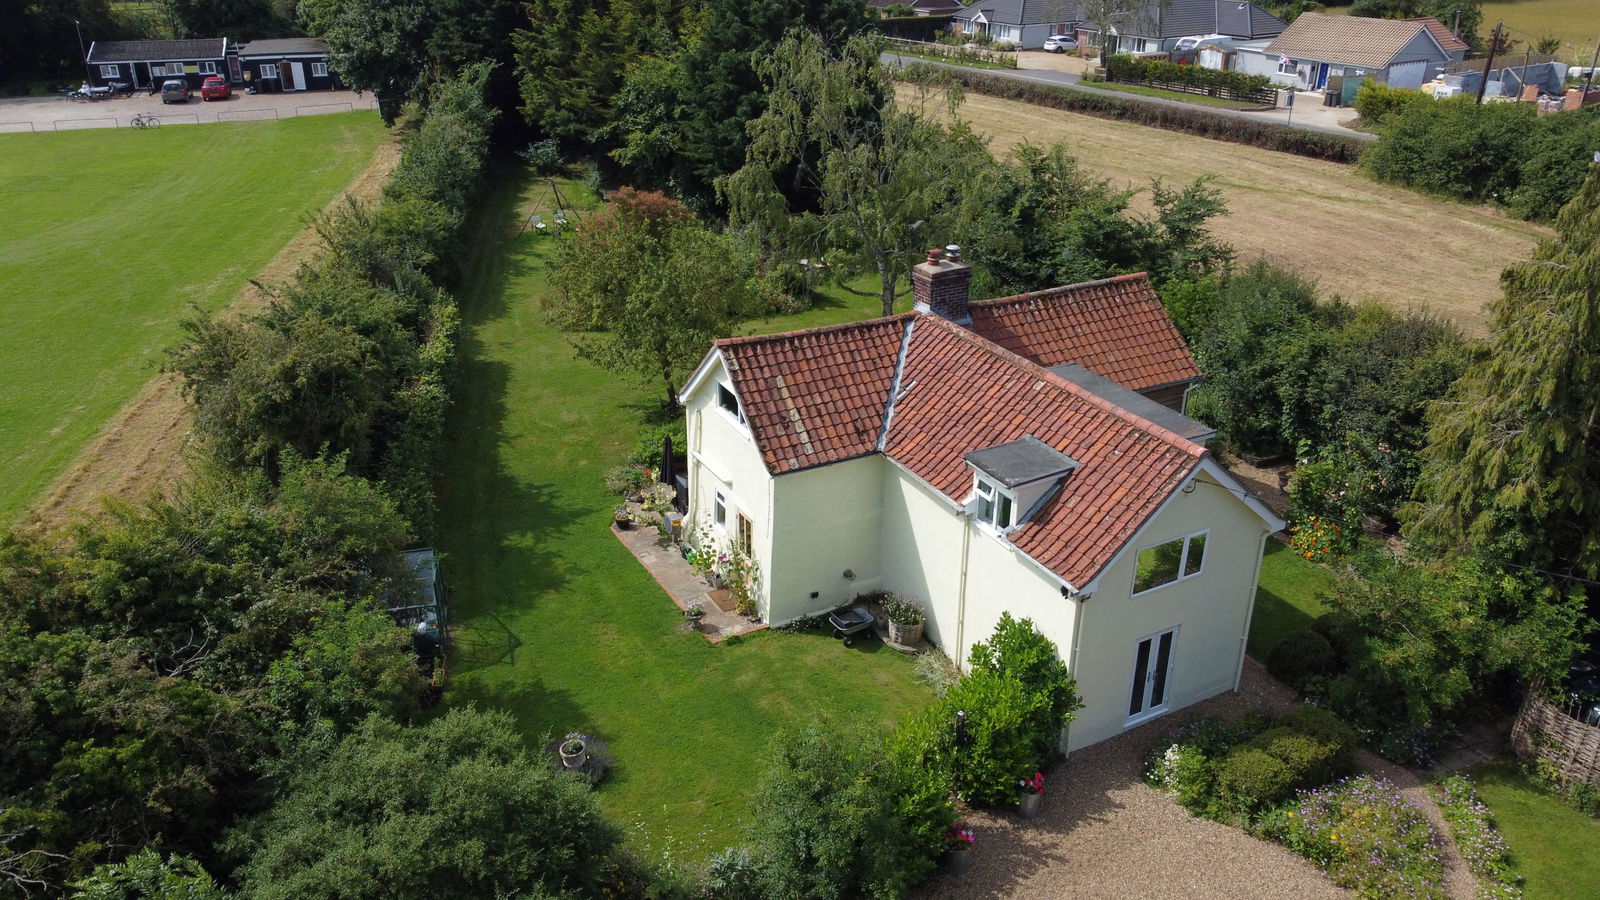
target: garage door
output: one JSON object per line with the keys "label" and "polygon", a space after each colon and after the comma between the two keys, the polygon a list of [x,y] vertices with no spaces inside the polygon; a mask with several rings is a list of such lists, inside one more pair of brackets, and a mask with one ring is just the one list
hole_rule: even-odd
{"label": "garage door", "polygon": [[1395,64],[1389,67],[1389,77],[1388,82],[1391,87],[1400,88],[1416,89],[1420,87],[1428,70],[1428,64],[1425,60]]}

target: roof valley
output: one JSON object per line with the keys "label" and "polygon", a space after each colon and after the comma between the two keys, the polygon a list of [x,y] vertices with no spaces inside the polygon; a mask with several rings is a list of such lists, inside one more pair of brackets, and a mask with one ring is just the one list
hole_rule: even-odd
{"label": "roof valley", "polygon": [[[880,433],[875,445],[875,450],[880,453],[884,451],[892,421],[895,406],[901,395],[901,385],[906,361],[916,322],[916,317],[906,319],[893,375],[885,407]],[[914,382],[905,389],[913,386]]]}

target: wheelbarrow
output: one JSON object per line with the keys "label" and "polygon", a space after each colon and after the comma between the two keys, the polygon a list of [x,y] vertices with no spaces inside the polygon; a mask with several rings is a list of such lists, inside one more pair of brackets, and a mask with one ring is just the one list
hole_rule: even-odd
{"label": "wheelbarrow", "polygon": [[833,629],[833,637],[842,639],[845,646],[852,646],[856,636],[870,629],[873,623],[873,616],[863,605],[835,611],[827,616],[827,620]]}

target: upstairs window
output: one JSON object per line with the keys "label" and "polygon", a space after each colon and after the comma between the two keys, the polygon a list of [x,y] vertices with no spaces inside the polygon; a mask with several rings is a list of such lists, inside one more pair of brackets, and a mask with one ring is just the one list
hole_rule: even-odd
{"label": "upstairs window", "polygon": [[979,476],[974,484],[978,505],[975,515],[981,521],[1003,531],[1013,525],[1014,511],[1014,499],[995,484]]}
{"label": "upstairs window", "polygon": [[714,494],[713,518],[714,524],[719,528],[726,529],[727,514],[726,497],[722,492],[718,491]]}
{"label": "upstairs window", "polygon": [[741,424],[745,424],[746,420],[737,397],[730,388],[722,384],[718,384],[717,388],[718,392],[717,397],[718,405],[732,416]]}
{"label": "upstairs window", "polygon": [[1138,594],[1198,575],[1202,572],[1207,533],[1201,532],[1141,550],[1138,555],[1133,593]]}

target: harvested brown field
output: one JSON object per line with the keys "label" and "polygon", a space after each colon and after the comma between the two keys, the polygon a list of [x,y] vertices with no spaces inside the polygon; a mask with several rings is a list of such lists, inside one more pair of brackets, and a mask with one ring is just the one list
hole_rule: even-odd
{"label": "harvested brown field", "polygon": [[[175,375],[161,374],[150,381],[100,432],[50,488],[32,518],[46,526],[60,523],[74,514],[94,509],[103,497],[133,502],[152,494],[166,494],[185,477],[187,462],[184,453],[190,425],[189,409],[181,393],[181,382]],[[299,265],[313,257],[321,245],[313,228],[308,226],[294,236],[220,314],[234,317],[262,308],[270,298],[257,284],[271,286],[287,283]],[[399,146],[392,137],[380,145],[369,163],[325,209],[331,209],[351,198],[363,201],[375,199],[399,161]]]}
{"label": "harvested brown field", "polygon": [[[990,139],[997,156],[1027,140],[1037,144],[1063,142],[1089,171],[1122,187],[1144,188],[1156,177],[1173,186],[1212,173],[1230,211],[1214,225],[1214,232],[1237,249],[1241,261],[1264,257],[1316,280],[1326,292],[1354,301],[1369,299],[1397,308],[1425,308],[1481,335],[1487,325],[1486,303],[1499,295],[1498,276],[1506,265],[1528,256],[1536,241],[1551,232],[1488,207],[1438,200],[1374,181],[1354,167],[968,93],[959,114]],[[902,100],[911,101],[910,91],[902,86]],[[1149,209],[1141,198],[1134,207]]]}

